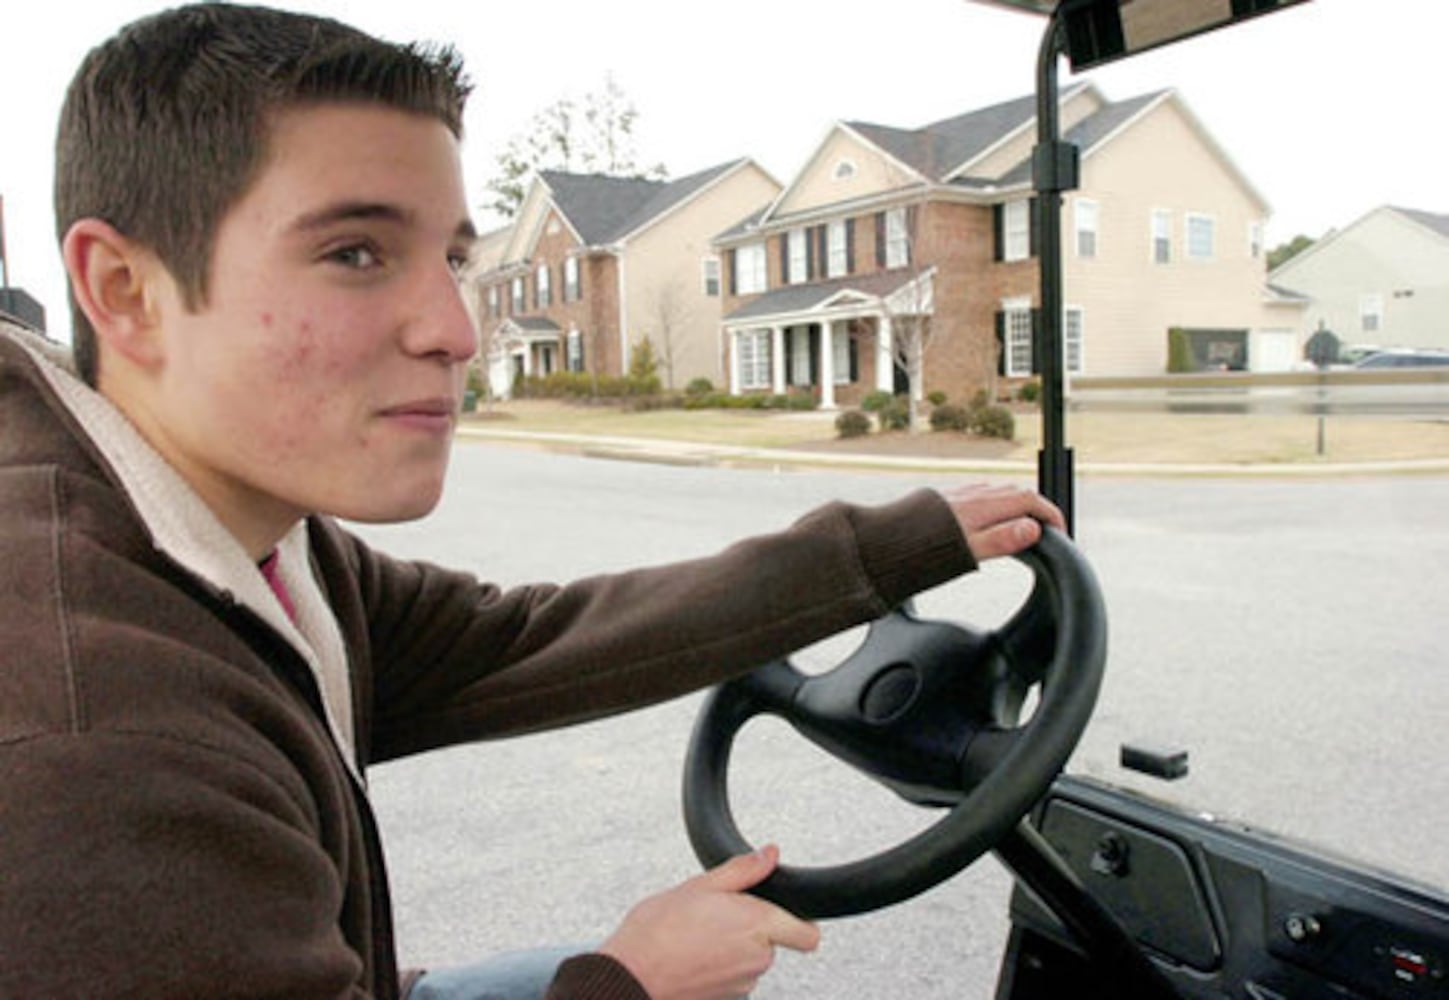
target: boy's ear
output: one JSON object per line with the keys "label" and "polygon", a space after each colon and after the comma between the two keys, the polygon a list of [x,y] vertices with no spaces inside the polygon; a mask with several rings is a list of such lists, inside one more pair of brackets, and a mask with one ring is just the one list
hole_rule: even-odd
{"label": "boy's ear", "polygon": [[62,241],[62,254],[74,297],[95,331],[98,344],[144,368],[155,368],[163,359],[156,282],[166,273],[156,256],[100,219],[86,218],[73,223]]}

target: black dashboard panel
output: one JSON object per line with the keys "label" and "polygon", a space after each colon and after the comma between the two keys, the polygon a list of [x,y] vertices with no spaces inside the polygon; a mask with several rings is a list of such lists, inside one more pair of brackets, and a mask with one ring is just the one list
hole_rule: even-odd
{"label": "black dashboard panel", "polygon": [[[1184,998],[1263,1000],[1406,1000],[1410,998],[1449,998],[1449,896],[1269,835],[1190,814],[1095,782],[1064,777],[1036,812],[1034,822],[1086,889],[1109,910],[1167,974]],[[997,991],[997,1000],[1124,999],[1132,994],[1105,969],[1095,966],[1057,920],[1026,891],[1018,888],[1012,899],[1013,928]]]}

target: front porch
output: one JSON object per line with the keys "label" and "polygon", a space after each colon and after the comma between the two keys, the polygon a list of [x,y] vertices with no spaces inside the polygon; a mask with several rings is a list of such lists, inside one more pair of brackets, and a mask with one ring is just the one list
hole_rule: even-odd
{"label": "front porch", "polygon": [[545,376],[561,369],[565,361],[563,354],[563,332],[553,321],[542,317],[511,317],[504,320],[489,338],[487,357],[489,387],[494,399],[511,399],[513,387],[518,380],[535,375]]}
{"label": "front porch", "polygon": [[766,294],[735,311],[724,322],[726,364],[731,395],[762,392],[780,395],[793,391],[811,390],[824,410],[857,404],[872,390],[898,394],[908,392],[909,380],[901,359],[902,340],[932,315],[932,270],[922,273],[896,271],[809,285],[788,286]]}

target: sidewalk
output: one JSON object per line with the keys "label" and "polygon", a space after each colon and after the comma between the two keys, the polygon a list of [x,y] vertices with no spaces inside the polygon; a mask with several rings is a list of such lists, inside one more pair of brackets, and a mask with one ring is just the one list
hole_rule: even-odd
{"label": "sidewalk", "polygon": [[[607,459],[693,466],[843,467],[882,471],[927,471],[937,473],[986,473],[1001,476],[1036,477],[1035,454],[1029,460],[970,457],[938,457],[916,454],[856,453],[783,447],[762,447],[598,433],[528,430],[467,421],[459,425],[458,438],[536,447]],[[1078,475],[1315,477],[1375,474],[1449,474],[1449,457],[1345,462],[1324,461],[1276,462],[1076,461]]]}

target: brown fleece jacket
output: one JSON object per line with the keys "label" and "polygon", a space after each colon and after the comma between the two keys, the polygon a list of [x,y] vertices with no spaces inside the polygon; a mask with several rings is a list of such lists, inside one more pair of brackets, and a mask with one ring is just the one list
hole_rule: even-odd
{"label": "brown fleece jacket", "polygon": [[[312,517],[296,534],[305,597],[327,612],[327,629],[293,630],[241,562],[196,542],[211,536],[165,474],[120,434],[99,431],[84,389],[0,333],[0,997],[393,997],[399,989],[383,857],[359,775],[369,763],[464,741],[539,730],[606,716],[689,692],[883,613],[910,595],[974,567],[948,506],[929,490],[880,509],[831,504],[772,536],[744,541],[711,558],[582,581],[501,591],[468,575],[378,554],[326,517]],[[597,954],[566,963],[550,991],[551,1000],[648,1000],[623,967]],[[328,673],[338,655],[345,677]]]}

